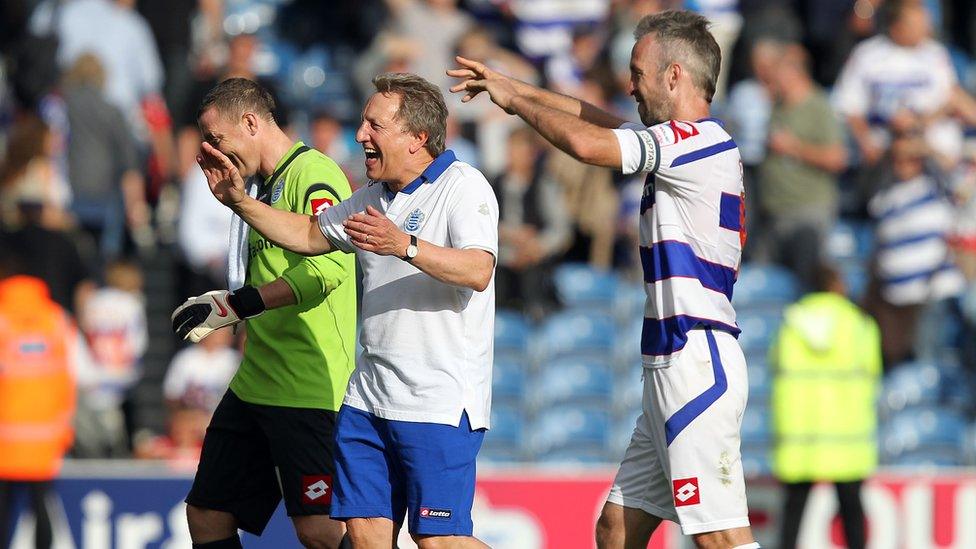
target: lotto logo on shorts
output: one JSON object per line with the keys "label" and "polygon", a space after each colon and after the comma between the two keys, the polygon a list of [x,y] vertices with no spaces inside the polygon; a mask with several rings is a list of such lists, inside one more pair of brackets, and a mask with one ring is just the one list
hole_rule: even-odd
{"label": "lotto logo on shorts", "polygon": [[302,500],[304,504],[317,505],[326,505],[331,503],[332,491],[332,478],[330,475],[320,476],[312,475],[312,476],[302,476]]}
{"label": "lotto logo on shorts", "polygon": [[420,518],[445,519],[450,519],[452,515],[452,511],[449,509],[438,509],[426,507],[421,507],[420,512]]}
{"label": "lotto logo on shorts", "polygon": [[682,506],[695,505],[700,503],[700,496],[697,477],[691,477],[689,478],[672,480],[673,488],[674,506]]}

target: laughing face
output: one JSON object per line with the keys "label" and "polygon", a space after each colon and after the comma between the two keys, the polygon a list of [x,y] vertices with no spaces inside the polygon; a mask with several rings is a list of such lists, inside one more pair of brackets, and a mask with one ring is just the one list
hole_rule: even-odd
{"label": "laughing face", "polygon": [[198,123],[203,139],[224,154],[238,170],[243,178],[248,178],[256,174],[260,164],[260,157],[257,141],[248,129],[248,115],[255,116],[248,112],[235,121],[228,116],[222,116],[215,107],[210,107],[199,116]]}
{"label": "laughing face", "polygon": [[411,145],[416,142],[416,138],[406,130],[396,116],[400,105],[400,97],[396,94],[386,94],[377,92],[372,95],[365,106],[361,123],[355,138],[364,147],[366,175],[370,180],[396,182],[400,171],[408,159]]}
{"label": "laughing face", "polygon": [[667,82],[665,70],[661,70],[658,61],[663,53],[653,35],[645,35],[633,47],[630,64],[631,76],[631,94],[636,100],[640,117],[643,124],[650,126],[669,120],[673,111],[673,102]]}

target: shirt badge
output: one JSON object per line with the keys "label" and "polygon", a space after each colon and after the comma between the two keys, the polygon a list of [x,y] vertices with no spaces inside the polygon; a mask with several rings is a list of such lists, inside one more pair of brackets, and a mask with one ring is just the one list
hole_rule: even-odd
{"label": "shirt badge", "polygon": [[280,180],[274,187],[272,191],[271,199],[271,203],[276,203],[281,197],[283,191],[284,181]]}
{"label": "shirt badge", "polygon": [[418,208],[409,214],[404,224],[404,229],[408,232],[415,232],[419,229],[421,224],[425,217],[425,214]]}

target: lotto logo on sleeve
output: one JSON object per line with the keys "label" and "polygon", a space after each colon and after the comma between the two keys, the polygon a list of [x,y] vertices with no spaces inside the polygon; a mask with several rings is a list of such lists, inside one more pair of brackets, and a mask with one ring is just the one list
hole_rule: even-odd
{"label": "lotto logo on sleeve", "polygon": [[314,505],[327,505],[331,503],[332,491],[332,476],[328,475],[320,476],[318,475],[302,476],[302,498],[303,504]]}
{"label": "lotto logo on sleeve", "polygon": [[420,518],[441,519],[450,519],[452,515],[452,511],[449,509],[438,509],[426,507],[421,507],[419,514]]}
{"label": "lotto logo on sleeve", "polygon": [[317,215],[322,213],[326,209],[334,205],[334,201],[329,198],[322,198],[316,199],[312,198],[310,202],[311,202],[311,211],[312,215]]}
{"label": "lotto logo on sleeve", "polygon": [[695,505],[700,503],[700,496],[697,476],[683,479],[676,479],[672,481],[673,489],[674,504],[676,507],[681,506]]}

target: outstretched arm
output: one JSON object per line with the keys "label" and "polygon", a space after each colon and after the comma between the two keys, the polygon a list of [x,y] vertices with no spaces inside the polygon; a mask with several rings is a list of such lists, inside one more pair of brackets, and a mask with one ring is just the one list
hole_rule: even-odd
{"label": "outstretched arm", "polygon": [[201,146],[201,153],[196,160],[205,173],[211,190],[216,198],[235,212],[249,225],[275,244],[281,247],[302,255],[316,255],[333,251],[332,243],[322,234],[315,217],[290,212],[273,208],[247,195],[243,179],[238,170],[225,155],[205,141]]}
{"label": "outstretched arm", "polygon": [[517,95],[522,95],[541,105],[573,116],[603,128],[618,128],[627,121],[587,102],[559,93],[537,87],[487,68],[483,63],[457,56],[456,61],[461,67],[447,71],[448,75],[463,80],[451,88],[452,93],[466,92],[461,102],[468,102],[484,89],[477,86],[469,86],[468,83],[474,81],[505,81],[511,84]]}
{"label": "outstretched arm", "polygon": [[479,63],[474,63],[459,57],[459,62],[467,62],[478,67],[448,71],[452,75],[466,79],[450,89],[455,92],[466,92],[461,101],[469,101],[482,91],[487,92],[491,100],[508,113],[518,115],[550,142],[574,158],[588,164],[621,169],[621,157],[619,145],[612,129],[589,122],[573,111],[573,101],[582,104],[576,100],[541,90],[525,83],[492,72]]}

